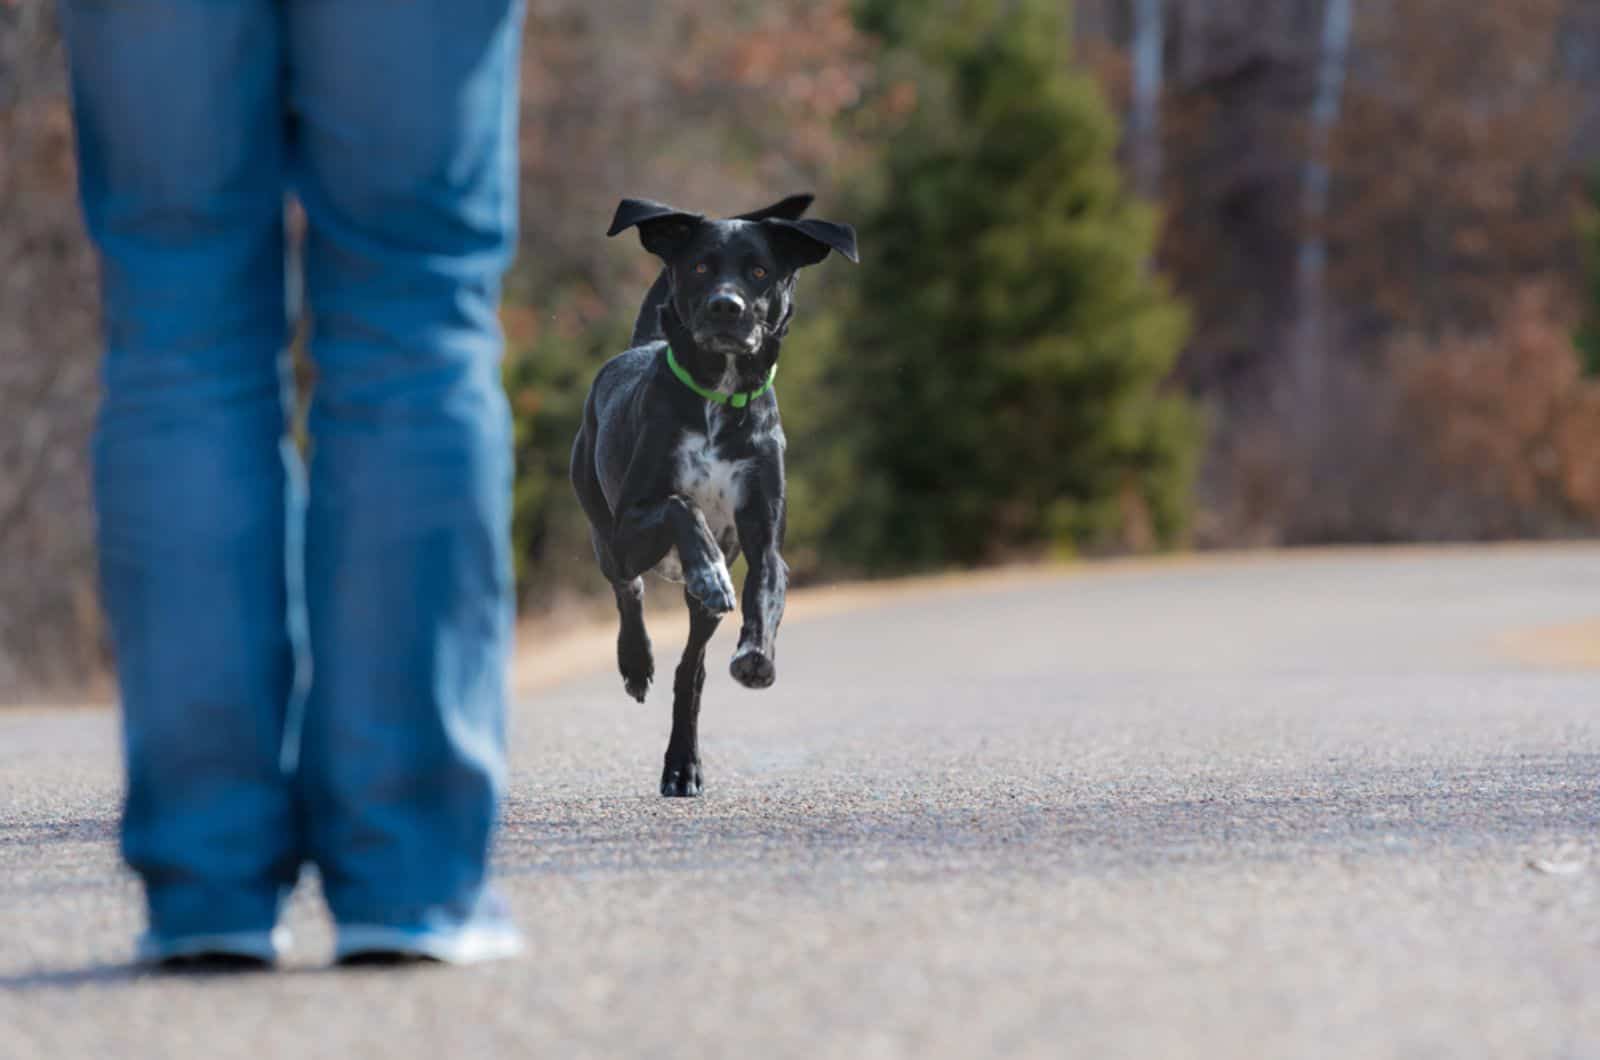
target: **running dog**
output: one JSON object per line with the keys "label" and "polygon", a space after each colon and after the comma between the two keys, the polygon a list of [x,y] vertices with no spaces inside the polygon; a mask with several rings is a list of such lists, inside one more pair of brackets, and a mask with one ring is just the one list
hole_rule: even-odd
{"label": "running dog", "polygon": [[630,348],[601,366],[589,393],[571,461],[571,482],[588,519],[599,568],[613,586],[620,617],[618,664],[627,692],[642,703],[655,674],[652,650],[643,615],[643,574],[650,571],[683,584],[690,617],[689,639],[675,673],[672,726],[659,790],[665,796],[697,796],[703,787],[697,731],[706,644],[737,600],[728,565],[742,550],[748,561],[739,641],[729,671],[746,688],[768,688],[775,681],[775,638],[784,609],[788,570],[781,553],[785,527],[784,439],[774,384],[780,348],[793,314],[796,274],[836,251],[857,261],[855,230],[847,225],[802,217],[812,197],[804,194],[732,219],[712,219],[646,200],[622,200],[607,236],[637,228],[642,245],[665,266],[643,302]]}

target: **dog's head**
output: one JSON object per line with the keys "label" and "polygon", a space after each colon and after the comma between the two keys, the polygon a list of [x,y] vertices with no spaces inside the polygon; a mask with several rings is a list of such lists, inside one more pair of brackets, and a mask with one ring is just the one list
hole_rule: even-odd
{"label": "dog's head", "polygon": [[667,307],[701,351],[750,358],[761,352],[769,337],[780,337],[790,316],[795,277],[799,269],[822,262],[835,249],[852,261],[857,261],[855,232],[850,226],[817,219],[797,220],[775,215],[777,208],[733,220],[710,219],[647,200],[623,199],[617,210],[607,236],[637,227],[644,248],[664,261],[669,279],[670,297]]}

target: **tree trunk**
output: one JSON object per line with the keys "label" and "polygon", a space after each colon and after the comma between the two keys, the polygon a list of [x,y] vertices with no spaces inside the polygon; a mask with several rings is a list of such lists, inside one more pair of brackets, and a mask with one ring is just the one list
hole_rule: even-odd
{"label": "tree trunk", "polygon": [[1351,0],[1326,0],[1320,46],[1317,80],[1302,191],[1302,230],[1296,264],[1297,317],[1293,350],[1295,383],[1303,402],[1299,410],[1302,414],[1315,407],[1325,362],[1327,323],[1325,281],[1327,251],[1325,230],[1331,180],[1328,153],[1332,132],[1339,120],[1353,20]]}
{"label": "tree trunk", "polygon": [[1160,109],[1163,84],[1164,27],[1163,0],[1134,0],[1132,54],[1133,90],[1131,132],[1133,140],[1133,165],[1137,187],[1141,194],[1150,199],[1159,198],[1161,181],[1161,142]]}

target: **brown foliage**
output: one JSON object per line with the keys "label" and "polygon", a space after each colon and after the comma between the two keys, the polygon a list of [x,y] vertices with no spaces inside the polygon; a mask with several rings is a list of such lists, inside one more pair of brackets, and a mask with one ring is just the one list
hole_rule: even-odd
{"label": "brown foliage", "polygon": [[99,631],[88,513],[88,443],[97,389],[93,300],[94,264],[82,237],[75,199],[70,121],[65,102],[61,59],[50,20],[51,4],[27,3],[0,7],[0,697],[10,698],[45,685],[78,680],[93,668]]}
{"label": "brown foliage", "polygon": [[1473,501],[1479,536],[1527,536],[1600,531],[1600,383],[1582,376],[1569,320],[1552,311],[1550,296],[1540,287],[1521,288],[1493,332],[1479,337],[1452,337],[1432,350],[1415,339],[1401,344],[1396,351],[1395,380],[1419,437],[1446,481]]}
{"label": "brown foliage", "polygon": [[[636,296],[635,284],[652,269],[631,240],[624,251],[600,238],[618,198],[641,195],[699,210],[737,212],[796,190],[827,190],[858,147],[837,128],[836,117],[855,102],[870,71],[865,43],[855,31],[844,0],[708,9],[692,0],[545,0],[530,5],[523,66],[522,187],[524,241],[516,288],[527,296],[577,286],[600,295],[604,306]],[[612,290],[626,277],[626,293]]]}
{"label": "brown foliage", "polygon": [[[1563,534],[1582,520],[1566,503],[1528,500],[1514,477],[1491,489],[1462,482],[1436,437],[1421,438],[1411,420],[1420,408],[1478,423],[1459,389],[1433,396],[1396,368],[1398,335],[1409,350],[1439,347],[1439,361],[1460,362],[1467,335],[1493,334],[1484,343],[1506,342],[1513,318],[1528,328],[1533,310],[1510,300],[1534,277],[1551,292],[1546,307],[1578,287],[1575,192],[1587,164],[1582,86],[1600,84],[1600,14],[1577,0],[1512,0],[1490,5],[1451,0],[1356,0],[1353,49],[1330,153],[1332,197],[1324,231],[1329,247],[1324,384],[1312,394],[1287,386],[1288,351],[1301,305],[1293,283],[1297,255],[1310,232],[1302,208],[1309,114],[1324,2],[1263,4],[1252,0],[1169,0],[1164,133],[1166,226],[1161,261],[1194,308],[1195,336],[1180,365],[1180,381],[1214,404],[1215,446],[1204,480],[1214,511],[1203,537],[1214,542],[1369,540]],[[1553,319],[1544,324],[1556,345],[1560,331]],[[1566,364],[1555,352],[1539,363]]]}
{"label": "brown foliage", "polygon": [[[1491,323],[1522,279],[1576,273],[1573,215],[1581,71],[1566,53],[1594,47],[1600,27],[1580,37],[1573,0],[1508,0],[1490,5],[1451,0],[1357,0],[1354,44],[1330,155],[1334,195],[1324,234],[1329,240],[1332,356],[1374,358],[1393,334],[1418,330],[1435,338],[1452,329],[1479,329]],[[1196,332],[1182,367],[1182,380],[1245,419],[1260,415],[1275,393],[1298,307],[1293,284],[1296,254],[1309,231],[1300,213],[1322,4],[1260,4],[1242,0],[1169,2],[1168,87],[1163,113],[1166,216],[1162,262],[1194,305]],[[1117,65],[1104,65],[1116,86]]]}
{"label": "brown foliage", "polygon": [[1455,333],[1436,343],[1415,335],[1394,342],[1377,365],[1344,364],[1330,376],[1320,416],[1296,423],[1267,416],[1236,432],[1217,456],[1231,478],[1207,535],[1213,540],[1262,544],[1345,541],[1481,540],[1573,536],[1600,532],[1600,384],[1582,377],[1568,322],[1545,287],[1521,287],[1489,330],[1476,334]]}
{"label": "brown foliage", "polygon": [[1527,277],[1576,272],[1572,152],[1576,94],[1557,61],[1565,0],[1512,0],[1489,4],[1464,4],[1450,0],[1411,0],[1393,5],[1383,20],[1369,18],[1361,35],[1365,63],[1351,83],[1334,147],[1338,192],[1329,235],[1334,247],[1333,279],[1352,324],[1370,332],[1415,331],[1436,338],[1451,330],[1483,328],[1505,310],[1507,300]]}

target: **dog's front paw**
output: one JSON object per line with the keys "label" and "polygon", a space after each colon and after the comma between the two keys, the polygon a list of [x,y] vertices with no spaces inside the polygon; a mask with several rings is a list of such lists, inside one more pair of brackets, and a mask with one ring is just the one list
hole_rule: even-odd
{"label": "dog's front paw", "polygon": [[689,760],[677,762],[669,758],[665,764],[660,787],[661,795],[668,797],[698,797],[702,792],[702,780],[699,760]]}
{"label": "dog's front paw", "polygon": [[628,695],[640,703],[646,702],[650,686],[653,679],[653,670],[647,670],[630,674],[624,670],[623,674],[625,689]]}
{"label": "dog's front paw", "polygon": [[776,672],[773,660],[754,646],[739,649],[732,660],[730,666],[730,674],[741,684],[750,689],[764,689],[770,687],[775,681]]}
{"label": "dog's front paw", "polygon": [[695,598],[705,610],[714,615],[720,616],[732,612],[736,606],[735,589],[725,563],[719,562],[688,575],[686,586],[689,595]]}
{"label": "dog's front paw", "polygon": [[631,634],[625,629],[618,641],[618,665],[627,693],[640,703],[645,702],[654,674],[653,654],[649,638],[641,631]]}

